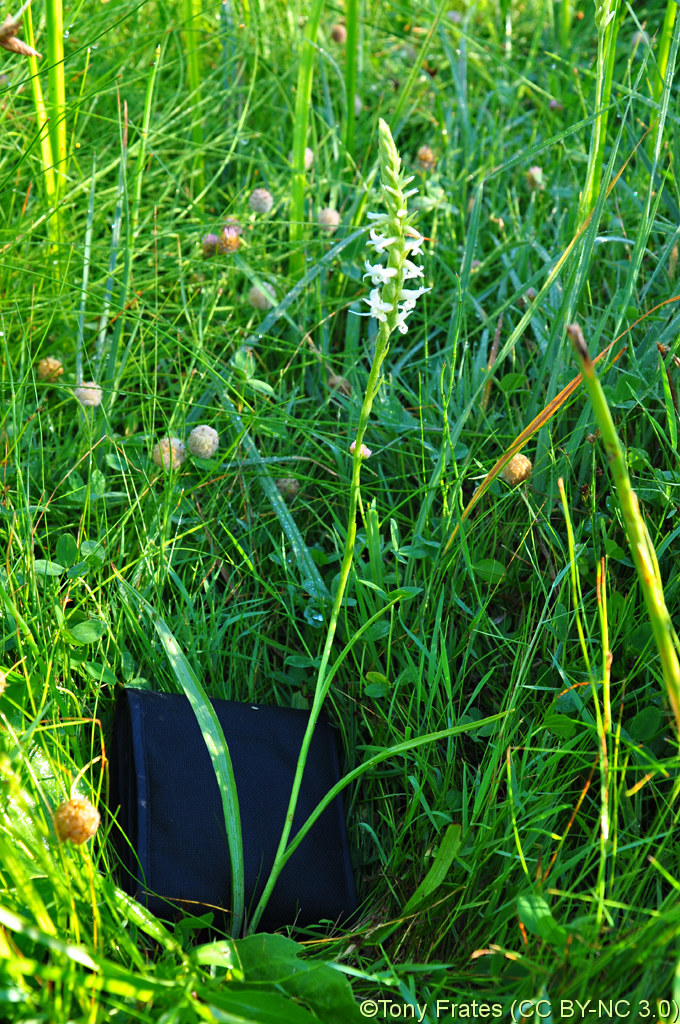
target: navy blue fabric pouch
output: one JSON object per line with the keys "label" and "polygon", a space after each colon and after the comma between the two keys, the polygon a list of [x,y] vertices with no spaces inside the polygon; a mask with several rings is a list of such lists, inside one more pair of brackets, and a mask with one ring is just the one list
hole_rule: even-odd
{"label": "navy blue fabric pouch", "polygon": [[[176,916],[173,907],[194,915],[215,911],[215,925],[229,931],[230,866],[222,803],[210,756],[191,706],[186,696],[127,688],[117,700],[110,754],[110,808],[119,823],[111,832],[121,863],[121,887],[161,917]],[[239,800],[244,856],[246,908],[252,912],[268,878],[282,830],[308,713],[300,710],[212,700],[230,751]],[[337,796],[321,815],[282,870],[259,926],[264,931],[290,925],[306,926],[324,920],[345,921],[357,907],[342,800]],[[292,836],[340,777],[335,736],[329,722],[321,717],[316,727],[304,773]]]}

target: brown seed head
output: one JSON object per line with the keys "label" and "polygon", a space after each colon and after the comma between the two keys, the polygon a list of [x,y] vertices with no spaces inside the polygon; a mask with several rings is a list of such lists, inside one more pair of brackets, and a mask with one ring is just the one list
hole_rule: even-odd
{"label": "brown seed head", "polygon": [[424,145],[418,149],[416,157],[416,163],[419,169],[425,172],[429,172],[434,170],[436,166],[436,158],[434,153],[430,146]]}
{"label": "brown seed head", "polygon": [[100,813],[86,797],[76,796],[58,806],[54,819],[56,831],[60,841],[69,841],[77,845],[84,843],[96,833],[100,823]]}
{"label": "brown seed head", "polygon": [[327,380],[328,386],[331,390],[339,391],[342,394],[348,396],[352,394],[352,387],[349,381],[345,377],[334,374],[330,374]]}
{"label": "brown seed head", "polygon": [[278,491],[285,500],[290,500],[296,496],[300,489],[300,483],[296,478],[284,477],[285,478],[280,478],[275,481]]}
{"label": "brown seed head", "polygon": [[64,370],[63,365],[59,359],[49,356],[40,360],[37,366],[37,372],[40,379],[44,381],[54,381],[63,374]]}
{"label": "brown seed head", "polygon": [[500,473],[501,478],[512,487],[529,479],[532,471],[532,463],[525,455],[518,453],[513,456],[503,468]]}
{"label": "brown seed head", "polygon": [[345,25],[341,23],[335,23],[330,30],[330,35],[334,42],[341,44],[345,44],[347,37],[347,31]]}
{"label": "brown seed head", "polygon": [[585,340],[583,332],[579,324],[573,323],[567,326],[567,333],[570,339],[579,359],[583,362],[587,364],[591,362],[587,344]]}

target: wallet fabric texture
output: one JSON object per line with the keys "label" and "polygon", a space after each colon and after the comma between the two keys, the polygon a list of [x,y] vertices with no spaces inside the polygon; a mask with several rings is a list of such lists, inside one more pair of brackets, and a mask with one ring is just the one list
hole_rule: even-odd
{"label": "wallet fabric texture", "polygon": [[[214,924],[228,928],[231,884],[230,863],[222,802],[212,762],[191,705],[184,695],[127,688],[117,702],[110,756],[110,807],[118,822],[111,832],[122,864],[121,887],[159,916],[172,916],[173,906],[195,916],[220,907],[227,916],[216,913]],[[308,719],[308,711],[219,700],[211,700],[229,748],[239,801],[243,845],[246,910],[252,914],[269,875],[284,823],[298,756]],[[338,795],[324,811],[283,868],[259,926],[261,930],[345,919],[357,908],[342,801]],[[329,722],[322,715],[316,727],[307,760],[291,838],[340,776],[335,736]]]}

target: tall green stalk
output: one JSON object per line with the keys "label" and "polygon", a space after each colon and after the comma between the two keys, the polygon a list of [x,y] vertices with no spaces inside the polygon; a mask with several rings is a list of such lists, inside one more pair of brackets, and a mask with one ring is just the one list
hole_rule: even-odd
{"label": "tall green stalk", "polygon": [[571,0],[561,0],[559,16],[559,33],[560,43],[563,49],[567,48],[570,42],[571,24],[572,19]]}
{"label": "tall green stalk", "polygon": [[[49,113],[45,102],[39,77],[37,56],[31,54],[28,58],[31,72],[31,86],[37,125],[37,132],[40,142],[43,179],[48,206],[54,212],[47,222],[48,236],[52,245],[56,247],[60,234],[59,227],[59,213],[57,205],[57,184],[55,175],[52,145],[49,129]],[[29,45],[35,49],[35,41],[30,6],[25,9],[23,16],[26,38]]]}
{"label": "tall green stalk", "polygon": [[[353,561],[356,536],[356,519],[360,498],[360,476],[363,459],[372,453],[363,443],[373,403],[382,383],[381,368],[389,350],[389,339],[395,329],[406,332],[406,319],[414,307],[416,299],[427,289],[404,289],[406,280],[422,277],[422,270],[408,258],[418,254],[423,240],[409,223],[406,204],[412,192],[403,190],[411,179],[403,177],[400,171],[400,160],[389,127],[381,118],[379,125],[379,149],[383,199],[388,211],[385,216],[372,215],[375,222],[370,243],[378,254],[388,252],[387,266],[367,264],[367,276],[375,286],[368,300],[371,315],[376,317],[379,325],[374,354],[362,405],[355,439],[350,447],[353,457],[349,499],[348,525],[338,583],[316,683],[312,707],[298,761],[284,827],[272,869],[250,924],[250,929],[255,930],[283,867],[291,852],[288,846],[308,752],[316,724],[332,680],[329,664],[334,640]],[[378,227],[386,233],[378,234]]]}
{"label": "tall green stalk", "polygon": [[347,159],[353,162],[354,158],[355,123],[356,118],[355,107],[355,97],[357,93],[357,68],[359,53],[360,0],[346,0],[346,27],[347,33],[345,49],[345,82],[346,104],[345,147]]}
{"label": "tall green stalk", "polygon": [[294,278],[301,276],[304,271],[305,260],[302,245],[305,229],[304,199],[306,182],[305,167],[305,150],[307,143],[308,126],[316,48],[315,46],[319,24],[324,5],[324,0],[316,0],[308,19],[302,43],[302,50],[298,74],[293,141],[293,170],[291,186],[290,242],[291,246],[290,270]]}
{"label": "tall green stalk", "polygon": [[187,62],[189,89],[193,113],[192,120],[192,139],[193,153],[192,166],[195,185],[193,189],[194,199],[202,195],[205,185],[203,134],[201,116],[201,86],[202,80],[199,45],[201,37],[198,22],[202,8],[201,0],[184,0],[183,8],[184,28],[183,33]]}
{"label": "tall green stalk", "polygon": [[49,120],[49,131],[57,190],[57,203],[63,195],[66,178],[67,145],[64,58],[64,33],[62,0],[46,0],[47,53],[48,65],[48,86],[47,109]]}
{"label": "tall green stalk", "polygon": [[680,661],[678,657],[679,642],[666,605],[656,553],[640,510],[637,496],[632,488],[623,453],[606,399],[592,362],[582,331],[578,325],[573,324],[567,329],[581,367],[584,384],[588,392],[606,451],[609,466],[616,488],[628,539],[661,662],[664,681],[675,720],[677,733],[680,737]]}
{"label": "tall green stalk", "polygon": [[581,223],[592,210],[600,190],[609,112],[607,108],[610,102],[613,71],[616,53],[616,41],[619,25],[618,14],[621,0],[595,0],[595,21],[598,33],[598,38],[594,108],[600,113],[593,122],[586,181],[581,195],[579,209],[579,219]]}
{"label": "tall green stalk", "polygon": [[[678,7],[677,0],[668,0],[662,29],[659,40],[656,63],[656,74],[653,80],[652,96],[655,104],[660,105],[662,101],[669,60],[669,56],[674,35],[673,31]],[[657,149],[657,134],[656,129],[659,119],[659,113],[654,113],[650,121],[649,154],[653,158]]]}

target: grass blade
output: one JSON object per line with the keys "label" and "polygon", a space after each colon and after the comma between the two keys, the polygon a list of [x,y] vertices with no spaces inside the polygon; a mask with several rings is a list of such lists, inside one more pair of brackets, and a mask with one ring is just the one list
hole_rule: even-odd
{"label": "grass blade", "polygon": [[161,641],[176,680],[189,701],[200,728],[214,768],[222,800],[229,851],[232,886],[232,935],[237,936],[241,932],[245,909],[244,871],[240,816],[237,791],[230,755],[223,731],[216,714],[202,686],[168,626],[148,602],[116,572],[117,577],[122,587],[133,600],[141,603],[150,617]]}

